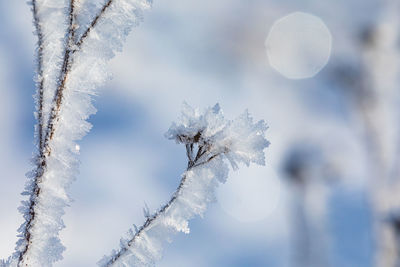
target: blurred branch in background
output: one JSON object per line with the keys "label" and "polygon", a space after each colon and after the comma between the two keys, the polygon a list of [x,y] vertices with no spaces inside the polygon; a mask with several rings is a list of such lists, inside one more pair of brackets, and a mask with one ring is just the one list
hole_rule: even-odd
{"label": "blurred branch in background", "polygon": [[400,266],[400,244],[398,240],[398,214],[400,210],[400,175],[399,171],[400,155],[399,106],[399,82],[400,68],[399,25],[400,21],[398,1],[387,1],[374,23],[370,22],[360,33],[358,41],[359,52],[356,63],[350,61],[337,65],[334,74],[334,79],[340,84],[347,99],[351,119],[358,127],[354,130],[359,132],[363,143],[367,161],[366,165],[368,176],[366,180],[374,219],[373,224],[376,242],[375,265],[387,267]]}
{"label": "blurred branch in background", "polygon": [[289,209],[291,213],[290,220],[292,223],[291,235],[292,239],[292,256],[291,265],[297,267],[308,266],[312,267],[325,266],[331,266],[329,252],[330,252],[329,227],[329,219],[327,219],[329,191],[329,186],[334,180],[336,171],[330,164],[320,147],[315,144],[310,140],[304,140],[292,146],[283,162],[282,169],[287,179],[287,183],[290,191],[290,200]]}
{"label": "blurred branch in background", "polygon": [[399,165],[400,159],[399,155],[400,135],[398,119],[400,114],[399,103],[399,91],[400,59],[399,40],[400,6],[398,1],[388,1],[379,18],[377,24],[367,29],[363,39],[362,62],[362,83],[361,87],[366,93],[359,97],[358,110],[364,125],[365,141],[369,154],[374,156],[370,158],[370,190],[372,206],[375,220],[374,224],[377,245],[376,258],[376,266],[400,266],[400,245],[397,241],[397,222],[391,218],[400,211],[400,196],[399,192],[400,186]]}

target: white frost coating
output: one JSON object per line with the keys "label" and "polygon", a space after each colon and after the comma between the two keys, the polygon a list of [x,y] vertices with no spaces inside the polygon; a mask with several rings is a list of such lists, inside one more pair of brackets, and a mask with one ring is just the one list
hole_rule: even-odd
{"label": "white frost coating", "polygon": [[79,39],[87,28],[88,28],[95,17],[100,11],[104,5],[108,0],[80,0],[75,3],[75,7],[79,10],[79,12],[76,16],[76,21],[79,26],[76,30],[76,34]]}
{"label": "white frost coating", "polygon": [[[264,165],[264,150],[269,144],[264,135],[267,128],[262,120],[254,124],[247,111],[233,121],[225,120],[218,105],[207,109],[203,114],[184,103],[182,115],[178,123],[173,123],[166,135],[168,139],[173,139],[187,147],[188,168],[182,176],[181,183],[169,202],[152,215],[145,215],[147,221],[138,229],[135,225],[135,230],[130,230],[125,238],[121,239],[119,251],[114,250],[110,256],[106,256],[99,262],[99,266],[154,266],[156,261],[162,257],[162,246],[165,241],[171,242],[172,234],[179,232],[190,233],[188,221],[198,215],[202,217],[209,203],[215,201],[215,190],[219,184],[226,181],[229,169],[224,159],[228,159],[234,168],[241,162],[247,165],[251,162]],[[193,152],[194,146],[198,147],[196,156]]]}
{"label": "white frost coating", "polygon": [[[40,21],[39,26],[40,26],[41,32],[36,31],[36,35],[42,34],[42,43],[38,42],[37,53],[40,53],[36,60],[36,64],[42,68],[42,73],[38,73],[35,79],[37,84],[38,90],[40,90],[40,83],[43,82],[43,131],[46,129],[49,116],[56,89],[58,85],[58,80],[62,66],[63,58],[65,50],[65,45],[67,41],[66,36],[68,25],[67,16],[69,0],[54,0],[50,1],[46,0],[36,0],[37,17]],[[39,105],[39,91],[35,97],[36,104]],[[36,112],[36,119],[39,119]],[[39,132],[35,134],[39,136]],[[36,126],[38,131],[38,126]]]}
{"label": "white frost coating", "polygon": [[194,109],[185,103],[184,103],[181,117],[179,123],[173,123],[171,127],[166,134],[167,139],[175,139],[177,143],[189,144],[196,133],[201,132],[201,136],[200,145],[207,143],[212,143],[211,151],[215,154],[222,153],[228,158],[231,163],[233,168],[236,168],[238,162],[243,162],[248,166],[251,162],[262,165],[266,164],[263,149],[270,143],[265,140],[263,134],[267,128],[264,121],[260,121],[254,124],[247,110],[235,120],[231,121],[225,120],[222,112],[218,104],[213,107],[206,110],[203,115],[198,109]]}
{"label": "white frost coating", "polygon": [[73,65],[70,72],[70,78],[67,82],[67,93],[71,93],[69,97],[75,97],[80,98],[80,94],[89,95],[95,94],[95,89],[109,79],[109,76],[106,67],[107,61],[114,57],[116,51],[122,51],[123,42],[128,34],[132,27],[137,25],[142,19],[142,10],[150,7],[150,2],[146,0],[114,0],[103,17],[91,31],[80,49],[73,54]]}
{"label": "white frost coating", "polygon": [[[33,171],[27,175],[28,179],[23,195],[34,196],[34,221],[31,217],[29,201],[24,201],[19,209],[26,221],[18,230],[21,234],[14,255],[6,262],[0,262],[1,266],[17,266],[20,255],[24,254],[22,264],[29,266],[52,266],[53,262],[62,259],[62,253],[65,249],[58,236],[60,231],[65,227],[62,218],[65,207],[69,205],[70,201],[67,190],[77,175],[79,162],[77,156],[76,142],[90,131],[91,125],[85,120],[96,111],[91,102],[91,95],[96,94],[96,88],[105,82],[109,76],[106,69],[106,62],[114,56],[115,51],[120,51],[126,36],[133,26],[137,25],[142,18],[141,11],[151,6],[149,1],[115,0],[109,6],[88,34],[80,47],[75,46],[76,51],[71,54],[71,69],[67,71],[61,106],[54,124],[54,133],[48,143],[48,149],[52,152],[45,157],[46,164],[43,175],[39,179],[38,187],[41,191],[36,198],[34,192],[37,173]],[[45,36],[44,77],[54,86],[58,78],[60,67],[60,55],[57,54],[64,49],[53,47],[54,43],[47,36],[60,36],[64,45],[64,36],[67,30],[64,22],[68,17],[69,7],[69,1],[41,1],[38,5],[38,15],[42,26],[50,31],[58,31]],[[24,234],[27,224],[31,219],[33,222],[29,230],[31,247],[25,252],[27,240]],[[51,49],[56,49],[57,60],[52,60]],[[64,19],[62,23],[57,20],[52,20],[54,16]],[[49,9],[45,13],[45,7]],[[62,36],[58,33],[63,32]]]}

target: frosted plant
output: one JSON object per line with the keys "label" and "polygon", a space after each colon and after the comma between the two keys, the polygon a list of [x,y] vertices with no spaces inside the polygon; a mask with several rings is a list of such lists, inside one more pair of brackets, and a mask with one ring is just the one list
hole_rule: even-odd
{"label": "frosted plant", "polygon": [[64,0],[31,0],[33,19],[38,39],[37,48],[37,72],[36,117],[38,122],[35,130],[36,134],[37,152],[33,159],[34,168],[28,175],[28,181],[23,194],[28,196],[28,200],[24,201],[19,209],[24,217],[25,221],[18,230],[20,238],[13,256],[2,264],[8,266],[50,266],[53,262],[61,259],[64,248],[58,237],[59,231],[65,227],[61,218],[64,213],[64,209],[70,202],[67,189],[76,176],[78,168],[77,152],[75,141],[80,139],[89,131],[91,126],[86,120],[95,110],[91,103],[91,95],[96,93],[95,89],[108,79],[106,61],[113,57],[115,52],[121,50],[122,43],[132,27],[141,20],[143,10],[151,6],[148,0],[117,0],[97,1],[97,6],[86,1]]}
{"label": "frosted plant", "polygon": [[[80,139],[90,130],[91,125],[85,120],[96,111],[91,102],[91,97],[95,94],[98,87],[109,79],[106,64],[122,47],[122,43],[133,26],[137,25],[142,18],[142,11],[150,7],[151,0],[31,0],[33,19],[38,39],[37,48],[37,70],[36,117],[38,122],[35,128],[37,150],[32,160],[34,168],[28,175],[28,181],[22,194],[28,196],[19,209],[25,220],[18,230],[19,236],[15,252],[6,260],[0,260],[0,267],[29,266],[51,266],[55,262],[62,259],[62,254],[65,249],[59,238],[59,233],[65,226],[62,219],[64,208],[70,204],[68,188],[77,175],[78,170],[77,147],[76,141]],[[188,158],[188,167],[177,190],[168,203],[152,215],[145,209],[146,220],[144,225],[128,233],[128,238],[122,240],[120,249],[99,263],[104,266],[119,265],[146,265],[151,264],[160,257],[162,240],[168,240],[170,234],[177,231],[188,232],[188,220],[194,216],[203,214],[207,204],[214,199],[213,189],[226,179],[228,170],[223,160],[227,158],[235,169],[239,162],[264,164],[263,150],[268,144],[264,137],[265,125],[262,121],[255,124],[246,112],[234,121],[225,120],[218,106],[206,110],[204,114],[185,105],[181,120],[178,124],[174,124],[168,132],[167,137],[185,145]]]}
{"label": "frosted plant", "polygon": [[141,227],[129,230],[126,237],[121,239],[119,250],[114,250],[110,256],[106,256],[99,262],[99,266],[153,266],[156,260],[161,259],[162,245],[165,240],[170,240],[173,233],[180,232],[189,233],[188,220],[197,215],[202,216],[207,207],[208,203],[214,200],[215,196],[214,192],[219,183],[224,183],[228,175],[228,167],[224,159],[229,161],[235,170],[240,162],[248,165],[252,163],[264,165],[264,149],[270,144],[264,137],[264,133],[267,128],[263,121],[254,123],[247,111],[233,121],[225,120],[220,109],[219,105],[209,108],[203,114],[184,103],[180,123],[173,123],[165,137],[185,145],[188,162],[187,169],[183,174],[179,185],[169,201],[154,213],[150,215],[148,208],[144,208],[145,222]]}

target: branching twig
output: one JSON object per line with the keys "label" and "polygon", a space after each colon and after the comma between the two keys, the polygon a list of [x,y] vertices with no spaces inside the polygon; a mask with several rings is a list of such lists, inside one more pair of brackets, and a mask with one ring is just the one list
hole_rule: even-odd
{"label": "branching twig", "polygon": [[[59,119],[59,113],[61,108],[63,96],[67,79],[72,65],[72,56],[75,52],[79,50],[91,31],[97,24],[100,18],[104,15],[106,11],[110,6],[113,0],[108,0],[103,6],[100,12],[96,16],[90,24],[90,25],[79,39],[79,40],[75,42],[75,25],[74,21],[75,17],[74,6],[74,0],[71,0],[71,4],[69,16],[68,43],[65,51],[63,65],[60,76],[59,81],[59,86],[57,89],[52,110],[47,129],[46,133],[45,142],[45,146],[52,138],[54,134],[55,130],[54,124],[55,125]],[[51,154],[47,144],[46,151],[49,154]]]}
{"label": "branching twig", "polygon": [[[79,50],[93,29],[104,15],[106,11],[113,1],[109,0],[104,4],[100,11],[80,38],[77,40],[76,29],[80,26],[75,23],[77,15],[75,5],[76,0],[69,0],[69,10],[66,18],[68,26],[65,36],[63,56],[62,62],[52,102],[50,106],[50,114],[48,118],[44,118],[44,111],[45,107],[44,98],[44,68],[46,67],[43,58],[44,48],[44,36],[42,30],[37,0],[32,0],[32,8],[34,23],[38,37],[38,73],[37,96],[38,125],[37,129],[38,133],[38,154],[35,160],[35,168],[32,172],[31,180],[27,187],[29,199],[23,206],[27,210],[24,216],[25,222],[21,228],[21,238],[15,254],[12,256],[16,260],[18,266],[29,264],[27,257],[28,253],[32,247],[33,237],[32,239],[33,227],[38,221],[38,205],[39,197],[43,188],[42,181],[47,170],[49,158],[53,152],[51,144],[57,130],[57,125],[60,121],[61,111],[64,105],[65,90],[67,89],[67,82],[70,78],[74,59],[74,53]],[[47,120],[47,125],[44,120]]]}

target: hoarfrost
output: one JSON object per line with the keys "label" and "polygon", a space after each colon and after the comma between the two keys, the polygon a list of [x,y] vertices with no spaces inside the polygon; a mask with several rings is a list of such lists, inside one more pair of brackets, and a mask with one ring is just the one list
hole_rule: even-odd
{"label": "hoarfrost", "polygon": [[18,230],[20,233],[15,252],[11,258],[0,263],[5,266],[27,265],[32,266],[51,266],[53,262],[62,259],[62,253],[65,249],[58,236],[60,231],[65,227],[62,218],[65,209],[70,203],[68,188],[77,175],[79,162],[76,156],[79,152],[79,146],[76,142],[90,131],[91,125],[85,120],[97,111],[91,103],[91,97],[96,94],[97,88],[109,79],[106,63],[114,56],[116,51],[121,51],[123,43],[130,30],[142,20],[142,11],[150,6],[151,2],[146,0],[111,0],[105,1],[102,9],[91,17],[91,23],[79,21],[88,12],[97,12],[94,8],[87,8],[86,1],[82,4],[73,0],[58,0],[54,1],[35,0],[31,2],[38,41],[37,56],[38,71],[37,76],[37,113],[38,124],[35,128],[38,141],[38,152],[33,161],[35,169],[27,175],[28,179],[23,194],[29,196],[29,201],[23,201],[19,210],[23,215],[25,221]]}
{"label": "hoarfrost", "polygon": [[173,124],[165,135],[169,139],[185,145],[188,159],[188,168],[183,174],[180,184],[168,203],[156,211],[153,215],[149,215],[147,206],[144,210],[146,219],[144,224],[139,228],[134,225],[135,230],[130,230],[125,238],[121,239],[119,251],[114,250],[110,256],[106,256],[99,262],[99,266],[154,266],[156,261],[162,257],[162,246],[165,241],[171,241],[173,233],[182,232],[188,234],[190,230],[188,221],[196,216],[203,216],[209,203],[215,201],[215,190],[219,184],[226,181],[229,169],[225,159],[231,162],[233,168],[237,168],[237,163],[264,165],[264,150],[269,144],[264,135],[267,128],[263,121],[254,123],[247,110],[236,119],[231,121],[225,119],[218,104],[201,112],[197,109],[194,109],[185,103],[179,121]]}

